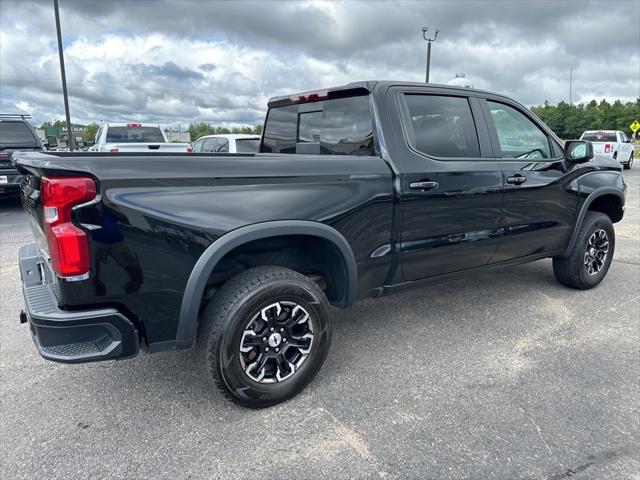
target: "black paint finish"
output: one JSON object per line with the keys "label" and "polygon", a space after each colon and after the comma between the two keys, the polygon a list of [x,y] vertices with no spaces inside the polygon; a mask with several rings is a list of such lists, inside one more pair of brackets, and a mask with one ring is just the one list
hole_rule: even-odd
{"label": "black paint finish", "polygon": [[[18,167],[27,177],[22,189],[25,208],[33,214],[34,234],[42,245],[39,190],[40,176],[88,175],[97,180],[98,198],[74,209],[74,222],[86,231],[90,240],[91,274],[87,280],[68,282],[53,275],[51,286],[62,309],[113,308],[131,320],[152,351],[188,347],[193,339],[203,283],[198,277],[197,263],[207,263],[204,254],[213,245],[223,245],[235,231],[234,244],[242,244],[242,232],[258,232],[280,222],[314,227],[346,242],[338,248],[350,250],[354,272],[348,273],[353,289],[333,303],[347,307],[353,300],[408,288],[488,266],[511,264],[559,254],[565,250],[581,220],[581,212],[597,195],[617,193],[620,209],[624,202],[624,186],[619,164],[601,158],[580,165],[558,158],[536,162],[498,159],[494,152],[492,125],[486,121],[481,101],[495,97],[520,109],[525,108],[508,99],[474,90],[419,84],[371,82],[355,86],[371,92],[376,156],[292,154],[225,155],[122,154],[94,153],[18,154]],[[415,151],[406,140],[406,119],[400,99],[404,93],[439,94],[466,97],[473,114],[480,150],[478,158],[436,159]],[[544,125],[532,116],[560,152],[562,143]],[[428,181],[437,184],[425,190],[412,188],[411,183]],[[516,175],[526,176],[525,184],[508,184],[507,179]],[[189,282],[198,283],[199,289],[187,288]]]}

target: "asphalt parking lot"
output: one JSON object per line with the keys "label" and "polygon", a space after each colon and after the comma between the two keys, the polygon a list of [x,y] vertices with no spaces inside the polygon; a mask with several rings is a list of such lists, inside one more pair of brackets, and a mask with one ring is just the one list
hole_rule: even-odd
{"label": "asphalt parking lot", "polygon": [[0,477],[9,479],[200,478],[281,478],[560,479],[569,478],[640,479],[640,167],[624,174],[629,187],[625,220],[616,226],[617,242],[614,262],[606,279],[596,290],[584,292],[567,289],[554,280],[549,260],[475,276],[391,297],[361,302],[348,311],[335,311],[334,343],[321,375],[298,398],[271,409],[253,412],[233,405],[196,375],[189,352],[142,355],[127,361],[71,366],[46,362],[37,355],[26,326],[17,322],[23,304],[17,262],[18,246],[31,240],[27,221],[17,202],[4,202],[0,207],[0,348],[1,398]]}

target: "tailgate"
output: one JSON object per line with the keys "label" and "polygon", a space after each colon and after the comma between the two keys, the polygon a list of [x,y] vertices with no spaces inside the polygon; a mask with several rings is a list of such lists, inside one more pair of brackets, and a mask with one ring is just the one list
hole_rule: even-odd
{"label": "tailgate", "polygon": [[34,240],[40,251],[45,253],[49,257],[48,246],[45,233],[43,229],[43,210],[41,205],[40,184],[40,178],[30,174],[25,176],[21,186],[21,195],[23,206],[28,218]]}
{"label": "tailgate", "polygon": [[613,151],[613,145],[609,143],[610,147],[610,151],[605,153],[605,142],[592,142],[593,148],[595,154],[604,155],[611,155]]}

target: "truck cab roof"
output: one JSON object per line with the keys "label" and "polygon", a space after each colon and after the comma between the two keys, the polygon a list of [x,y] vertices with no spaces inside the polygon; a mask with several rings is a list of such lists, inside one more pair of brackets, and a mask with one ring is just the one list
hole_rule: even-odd
{"label": "truck cab roof", "polygon": [[288,104],[314,100],[323,98],[331,94],[338,95],[349,91],[360,90],[364,92],[372,93],[375,89],[385,89],[393,86],[410,87],[423,87],[427,86],[431,89],[439,89],[451,91],[455,90],[467,93],[472,92],[483,96],[488,95],[504,98],[513,101],[513,99],[497,93],[489,91],[472,88],[442,84],[435,84],[431,83],[384,80],[370,80],[368,81],[357,81],[339,86],[291,94],[290,95],[280,96],[270,98],[268,102],[268,107],[271,108]]}

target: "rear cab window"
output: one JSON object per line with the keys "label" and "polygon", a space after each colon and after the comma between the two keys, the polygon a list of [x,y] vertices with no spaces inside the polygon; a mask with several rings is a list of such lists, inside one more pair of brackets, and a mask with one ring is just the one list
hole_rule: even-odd
{"label": "rear cab window", "polygon": [[582,140],[587,140],[593,142],[609,142],[616,143],[618,140],[615,132],[585,132],[582,137]]}
{"label": "rear cab window", "polygon": [[269,153],[310,153],[330,155],[358,155],[375,156],[372,114],[368,92],[364,94],[359,94],[334,98],[329,97],[310,102],[271,107],[266,118],[261,151]]}
{"label": "rear cab window", "polygon": [[250,138],[246,139],[236,139],[236,153],[255,153],[259,150],[260,139],[257,138],[253,139]]}
{"label": "rear cab window", "polygon": [[6,121],[0,121],[0,145],[7,146],[22,146],[37,147],[39,143],[29,127],[23,121]]}
{"label": "rear cab window", "polygon": [[124,127],[107,127],[106,143],[164,143],[165,141],[161,129],[158,127],[128,126]]}

